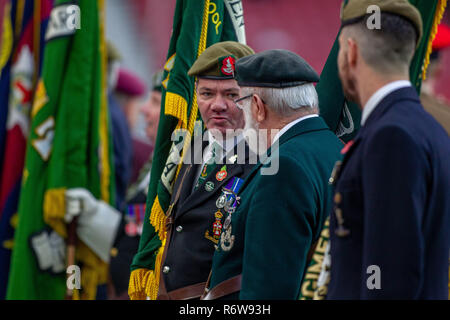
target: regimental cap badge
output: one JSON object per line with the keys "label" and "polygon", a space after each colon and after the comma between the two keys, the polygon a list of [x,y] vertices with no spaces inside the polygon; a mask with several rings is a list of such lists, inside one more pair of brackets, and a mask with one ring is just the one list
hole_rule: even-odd
{"label": "regimental cap badge", "polygon": [[224,80],[233,79],[235,72],[235,61],[236,61],[244,57],[255,53],[253,49],[246,45],[235,41],[222,41],[214,44],[205,49],[191,67],[188,72],[188,75],[194,77],[211,79],[216,80]]}
{"label": "regimental cap badge", "polygon": [[229,76],[234,77],[235,65],[235,61],[236,61],[235,57],[230,55],[231,56],[227,56],[219,58],[219,62],[221,66],[221,73],[226,76]]}

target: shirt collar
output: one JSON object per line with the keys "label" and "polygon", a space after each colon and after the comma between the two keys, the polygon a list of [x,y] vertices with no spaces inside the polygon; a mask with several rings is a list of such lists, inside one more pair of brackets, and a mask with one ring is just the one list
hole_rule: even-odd
{"label": "shirt collar", "polygon": [[365,105],[362,111],[361,122],[361,126],[364,125],[370,115],[384,98],[392,92],[401,88],[407,87],[411,86],[411,82],[407,80],[398,80],[400,81],[395,81],[388,84],[382,87],[375,92],[370,98]]}
{"label": "shirt collar", "polygon": [[222,147],[225,152],[225,154],[227,154],[243,139],[243,135],[241,134],[222,141],[218,140],[216,140],[213,136],[209,130],[208,133],[208,139],[210,147],[214,142],[215,142]]}
{"label": "shirt collar", "polygon": [[286,132],[295,125],[300,122],[307,119],[317,117],[319,116],[316,114],[310,114],[312,115],[307,115],[299,118],[289,123],[282,128],[275,136],[273,140],[272,144],[276,141]]}

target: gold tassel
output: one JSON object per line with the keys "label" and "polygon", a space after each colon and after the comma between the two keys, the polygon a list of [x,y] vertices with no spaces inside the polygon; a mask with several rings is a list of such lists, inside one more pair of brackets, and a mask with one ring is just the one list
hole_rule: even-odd
{"label": "gold tassel", "polygon": [[422,79],[425,80],[426,78],[426,72],[430,62],[430,56],[432,52],[432,46],[433,40],[434,40],[438,30],[438,26],[440,22],[443,17],[447,3],[447,0],[438,0],[438,2],[436,10],[430,35],[424,60]]}
{"label": "gold tassel", "polygon": [[65,188],[61,188],[57,189],[51,189],[46,191],[44,195],[43,212],[44,221],[54,230],[63,237],[67,239],[67,230],[66,225],[64,221],[64,217],[66,210],[65,205]]}
{"label": "gold tassel", "polygon": [[160,268],[162,261],[162,256],[164,251],[165,241],[163,241],[155,259],[155,270],[141,269],[137,269],[131,272],[128,291],[128,294],[131,300],[146,300],[148,296],[152,300],[156,300],[158,294],[159,286],[159,282]]}
{"label": "gold tassel", "polygon": [[161,268],[162,261],[162,257],[164,252],[165,242],[163,239],[162,243],[155,260],[155,269],[153,274],[150,278],[150,280],[147,285],[145,291],[148,297],[152,300],[156,300],[158,294],[159,286],[159,280]]}
{"label": "gold tassel", "polygon": [[150,222],[153,227],[154,227],[156,232],[158,232],[158,236],[162,242],[165,238],[166,226],[166,218],[163,210],[160,205],[158,196],[156,196],[154,203],[151,210],[150,218]]}
{"label": "gold tassel", "polygon": [[168,92],[166,93],[165,102],[165,115],[169,115],[173,116],[182,121],[184,129],[185,128],[187,127],[187,100],[178,94],[172,92]]}
{"label": "gold tassel", "polygon": [[131,300],[146,300],[147,295],[145,289],[150,281],[150,279],[153,275],[153,271],[146,269],[137,269],[132,271],[130,277],[128,292],[128,294]]}

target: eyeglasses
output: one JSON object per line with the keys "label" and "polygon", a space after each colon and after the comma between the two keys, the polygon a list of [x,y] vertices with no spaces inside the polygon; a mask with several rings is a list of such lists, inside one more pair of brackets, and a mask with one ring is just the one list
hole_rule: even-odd
{"label": "eyeglasses", "polygon": [[243,105],[239,103],[244,100],[252,97],[253,95],[254,94],[249,94],[249,95],[242,97],[238,99],[234,100],[234,102],[238,109],[243,110]]}

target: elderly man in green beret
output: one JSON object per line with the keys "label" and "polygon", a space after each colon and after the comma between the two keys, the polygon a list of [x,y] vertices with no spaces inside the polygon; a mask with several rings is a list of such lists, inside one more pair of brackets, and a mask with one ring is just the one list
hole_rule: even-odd
{"label": "elderly man in green beret", "polygon": [[[340,157],[341,143],[318,114],[318,98],[313,83],[319,81],[319,77],[306,61],[296,54],[286,50],[270,50],[239,59],[236,64],[236,79],[242,90],[242,97],[235,102],[244,111],[246,123],[244,134],[249,138],[249,146],[261,156],[259,162],[248,176],[227,213],[220,240],[214,256],[210,280],[202,299],[298,299],[303,277],[309,261],[308,252],[312,252],[331,206],[331,192],[328,181],[334,165]],[[262,149],[249,137],[260,136],[258,144],[266,147]],[[278,168],[277,172],[270,172],[269,167]],[[258,130],[258,135],[251,134],[251,130]]]}
{"label": "elderly man in green beret", "polygon": [[[208,130],[205,137],[199,144],[203,147],[198,151],[193,146],[190,159],[185,159],[174,185],[171,202],[172,213],[169,218],[168,232],[161,264],[161,272],[159,284],[158,299],[162,300],[169,299],[180,300],[200,298],[210,271],[214,248],[218,243],[224,218],[223,202],[224,188],[236,191],[254,164],[250,164],[245,157],[250,153],[238,154],[238,150],[246,150],[245,141],[242,135],[234,134],[236,130],[245,127],[242,111],[233,102],[240,97],[240,88],[234,78],[236,60],[255,52],[249,47],[234,41],[215,43],[204,51],[190,69],[188,75],[197,78],[196,85],[197,103],[203,122]],[[237,155],[242,156],[241,161],[237,161]],[[227,136],[227,131],[233,133]]]}

